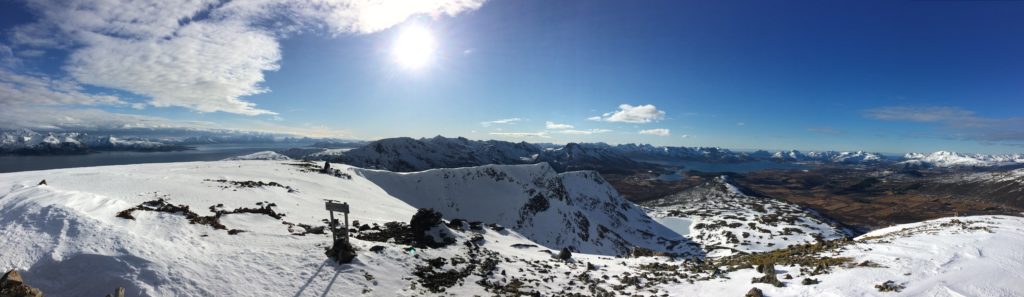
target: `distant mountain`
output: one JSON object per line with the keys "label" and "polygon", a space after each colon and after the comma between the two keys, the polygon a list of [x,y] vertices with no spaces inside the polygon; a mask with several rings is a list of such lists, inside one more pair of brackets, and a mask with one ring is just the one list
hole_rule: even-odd
{"label": "distant mountain", "polygon": [[716,147],[664,147],[653,146],[649,144],[622,144],[613,147],[629,157],[636,159],[655,161],[691,161],[714,162],[724,162],[728,163],[754,161],[760,156],[741,152],[735,152],[727,149]]}
{"label": "distant mountain", "polygon": [[939,151],[928,154],[920,153],[909,153],[903,156],[904,160],[897,164],[909,167],[984,167],[1001,166],[1024,165],[1024,154],[985,155],[983,154],[970,154],[945,151]]}
{"label": "distant mountain", "polygon": [[463,138],[438,137],[415,139],[406,137],[384,139],[372,142],[364,146],[343,152],[338,156],[327,159],[359,167],[403,172],[442,168],[466,167],[493,164],[530,164],[548,162],[556,171],[583,170],[640,170],[651,166],[633,160],[607,144],[580,144],[572,143],[556,148],[541,146],[524,142],[517,143],[493,140],[485,141],[476,141]]}
{"label": "distant mountain", "polygon": [[138,138],[121,138],[109,135],[92,135],[88,133],[72,132],[55,132],[39,133],[29,130],[0,131],[0,153],[27,155],[68,154],[78,154],[87,153],[94,150],[166,151],[189,149],[185,146]]}
{"label": "distant mountain", "polygon": [[855,164],[862,164],[881,163],[888,160],[880,153],[870,153],[862,151],[851,152],[829,151],[821,151],[819,152],[813,151],[806,153],[794,150],[788,151],[779,151],[771,155],[770,159],[776,161],[813,162],[832,163]]}

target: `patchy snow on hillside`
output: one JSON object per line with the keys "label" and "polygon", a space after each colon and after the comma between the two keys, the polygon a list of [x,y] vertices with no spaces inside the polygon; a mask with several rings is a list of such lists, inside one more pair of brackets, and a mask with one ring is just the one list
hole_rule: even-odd
{"label": "patchy snow on hillside", "polygon": [[664,198],[644,203],[650,209],[651,215],[668,226],[679,226],[679,234],[685,234],[692,240],[702,245],[707,251],[709,257],[725,256],[740,252],[744,253],[769,251],[795,244],[813,243],[819,240],[837,239],[845,236],[846,232],[809,211],[796,205],[768,198],[747,195],[728,182],[728,176],[720,176],[701,185]]}

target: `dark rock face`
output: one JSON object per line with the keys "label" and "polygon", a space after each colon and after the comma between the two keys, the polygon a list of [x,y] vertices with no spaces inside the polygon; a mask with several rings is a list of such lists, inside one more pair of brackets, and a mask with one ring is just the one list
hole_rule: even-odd
{"label": "dark rock face", "polygon": [[25,284],[21,276],[17,271],[12,269],[3,275],[0,279],[0,297],[43,297],[43,293],[39,290]]}
{"label": "dark rock face", "polygon": [[443,232],[436,234],[443,238],[437,238],[429,233],[436,228],[442,228],[442,231],[448,231],[442,219],[442,215],[438,212],[431,209],[420,209],[413,216],[409,225],[412,240],[416,246],[437,248],[451,244],[455,242],[454,238],[446,237]]}
{"label": "dark rock face", "polygon": [[801,284],[806,285],[811,285],[818,284],[820,281],[818,279],[806,278],[801,282]]}

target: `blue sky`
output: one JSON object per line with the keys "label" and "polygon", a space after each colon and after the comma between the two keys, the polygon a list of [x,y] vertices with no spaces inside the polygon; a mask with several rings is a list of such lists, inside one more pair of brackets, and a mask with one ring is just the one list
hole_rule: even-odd
{"label": "blue sky", "polygon": [[[352,0],[297,2],[275,0],[185,5],[166,0],[157,10],[136,3],[112,5],[110,0],[80,0],[76,6],[47,1],[3,2],[0,19],[0,117],[3,126],[38,128],[194,127],[254,130],[362,139],[403,136],[426,137],[437,135],[559,143],[571,141],[725,147],[738,149],[867,150],[893,153],[944,150],[992,153],[1024,152],[1024,5],[1024,1],[650,1],[643,5],[622,1],[395,1],[380,5]],[[422,67],[412,67],[396,62],[396,46],[413,27],[426,31],[435,46]]]}

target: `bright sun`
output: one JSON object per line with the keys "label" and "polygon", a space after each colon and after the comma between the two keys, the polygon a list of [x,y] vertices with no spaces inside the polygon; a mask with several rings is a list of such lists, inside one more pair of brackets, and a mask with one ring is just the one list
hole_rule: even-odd
{"label": "bright sun", "polygon": [[392,53],[397,63],[403,67],[411,69],[418,69],[424,67],[432,61],[436,47],[436,43],[434,38],[430,31],[423,27],[417,26],[411,26],[403,29],[399,34],[393,46]]}

